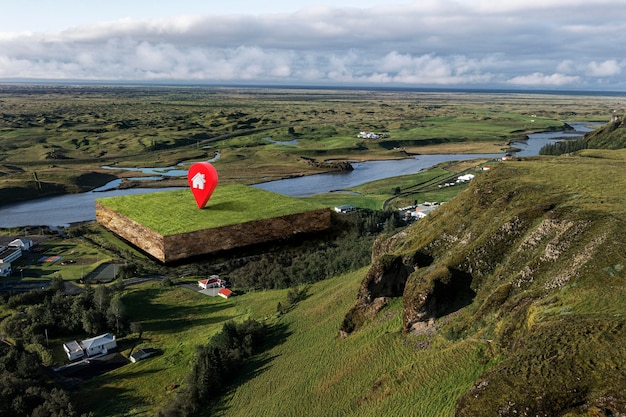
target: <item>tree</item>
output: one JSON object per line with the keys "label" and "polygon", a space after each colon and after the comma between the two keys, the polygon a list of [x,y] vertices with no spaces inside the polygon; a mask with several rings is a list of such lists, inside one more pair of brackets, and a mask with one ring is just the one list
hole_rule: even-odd
{"label": "tree", "polygon": [[99,313],[105,314],[108,308],[110,303],[110,299],[109,290],[103,285],[98,285],[95,289],[93,297],[94,306]]}
{"label": "tree", "polygon": [[126,318],[126,309],[122,301],[121,296],[117,295],[111,299],[109,307],[107,313],[110,325],[115,325],[116,333],[120,333],[120,326]]}
{"label": "tree", "polygon": [[138,339],[141,339],[143,331],[143,327],[141,323],[139,322],[131,322],[130,325],[130,329],[131,333],[135,333],[138,334]]}

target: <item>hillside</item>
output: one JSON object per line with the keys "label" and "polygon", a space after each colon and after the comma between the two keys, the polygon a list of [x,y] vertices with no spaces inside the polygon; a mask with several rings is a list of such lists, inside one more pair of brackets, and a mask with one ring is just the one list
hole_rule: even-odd
{"label": "hillside", "polygon": [[610,122],[598,129],[586,134],[582,140],[587,143],[588,148],[615,149],[619,149],[626,148],[626,124],[624,120],[624,117],[614,116]]}
{"label": "hillside", "polygon": [[626,409],[626,337],[623,332],[626,322],[626,195],[626,151],[585,150],[578,156],[547,158],[503,163],[475,180],[472,186],[432,215],[393,238],[377,242],[372,265],[360,286],[356,304],[346,315],[341,326],[342,334],[348,341],[381,319],[389,305],[402,300],[402,330],[406,337],[417,337],[425,348],[423,355],[433,354],[429,346],[438,346],[443,338],[455,346],[473,340],[489,369],[473,382],[473,386],[457,398],[455,415],[459,416],[514,415],[625,415]]}

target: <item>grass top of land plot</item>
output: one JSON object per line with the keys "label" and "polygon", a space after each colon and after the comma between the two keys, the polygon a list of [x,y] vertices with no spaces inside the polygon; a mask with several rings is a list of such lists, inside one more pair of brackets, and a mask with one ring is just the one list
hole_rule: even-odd
{"label": "grass top of land plot", "polygon": [[149,228],[162,235],[170,235],[249,222],[307,212],[324,208],[325,206],[239,184],[218,185],[204,209],[199,209],[192,194],[189,189],[98,199],[97,201],[115,211]]}

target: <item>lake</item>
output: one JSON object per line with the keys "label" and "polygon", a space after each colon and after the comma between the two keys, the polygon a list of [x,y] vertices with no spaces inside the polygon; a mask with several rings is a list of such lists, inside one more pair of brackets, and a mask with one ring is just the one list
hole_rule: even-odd
{"label": "lake", "polygon": [[[500,158],[502,154],[450,154],[448,155],[422,155],[401,160],[383,161],[371,161],[353,164],[354,170],[349,172],[321,174],[274,181],[254,185],[258,188],[290,196],[299,197],[340,190],[380,179],[416,173],[440,163],[455,160],[467,160],[479,158]],[[18,227],[32,225],[40,225],[54,227],[65,227],[73,223],[95,220],[94,200],[100,198],[171,190],[174,188],[137,188],[118,190],[113,188],[117,186],[121,180],[114,180],[104,186],[86,193],[49,197],[0,207],[0,228]],[[588,123],[569,123],[577,132],[553,132],[530,134],[528,140],[514,144],[521,149],[517,156],[536,156],[543,145],[563,138],[574,139],[591,130]],[[138,171],[157,175],[152,180],[158,179],[162,176],[186,176],[187,171],[179,165],[167,168],[129,168],[129,171]]]}

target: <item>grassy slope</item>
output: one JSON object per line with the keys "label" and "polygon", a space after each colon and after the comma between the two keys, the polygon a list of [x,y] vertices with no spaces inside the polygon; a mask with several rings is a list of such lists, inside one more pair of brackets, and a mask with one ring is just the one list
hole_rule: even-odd
{"label": "grassy slope", "polygon": [[443,416],[452,416],[456,400],[489,365],[482,360],[475,341],[450,344],[441,339],[435,349],[424,350],[416,347],[417,339],[405,339],[400,331],[401,304],[397,302],[389,307],[377,323],[356,336],[345,339],[337,339],[337,330],[343,316],[352,303],[363,274],[363,270],[312,285],[309,289],[307,298],[280,318],[275,315],[277,302],[285,304],[286,290],[251,293],[226,300],[208,297],[183,288],[164,288],[155,283],[146,284],[128,289],[123,298],[131,313],[144,327],[143,340],[138,342],[134,334],[121,341],[122,354],[127,355],[142,347],[155,347],[163,351],[162,355],[110,372],[87,383],[75,396],[82,410],[91,410],[102,416],[136,415],[149,416],[172,395],[171,386],[182,384],[190,365],[195,346],[205,343],[228,319],[240,320],[249,316],[266,319],[269,323],[283,328],[286,338],[255,359],[233,391],[229,391],[212,415],[233,416],[268,415],[276,416],[377,415],[416,415]]}
{"label": "grassy slope", "polygon": [[[481,378],[483,384],[466,395],[461,402],[462,416],[521,413],[527,406],[531,413],[559,415],[565,411],[582,412],[579,406],[592,410],[602,407],[607,397],[618,406],[608,406],[614,412],[626,408],[626,399],[623,394],[626,340],[622,330],[626,324],[626,277],[625,273],[626,197],[623,191],[626,186],[626,152],[586,151],[579,156],[536,159],[500,165],[414,230],[404,242],[403,254],[421,250],[434,255],[434,266],[445,266],[473,274],[472,289],[477,292],[470,305],[457,314],[443,330],[455,340],[479,339],[493,341],[493,347],[504,360]],[[405,293],[420,289],[429,278],[429,269],[419,270]]]}
{"label": "grassy slope", "polygon": [[228,320],[242,320],[249,316],[260,317],[272,315],[279,300],[285,300],[286,290],[248,294],[225,300],[219,297],[210,297],[182,287],[163,287],[154,281],[125,289],[123,298],[128,314],[143,326],[142,340],[137,339],[136,333],[119,340],[121,353],[126,356],[143,347],[152,347],[162,351],[161,355],[135,364],[123,367],[92,380],[83,386],[74,397],[82,409],[93,411],[99,416],[137,415],[152,416],[158,408],[168,400],[172,387],[182,384],[190,366],[196,346],[207,343],[210,337],[221,329],[222,324]]}
{"label": "grassy slope", "polygon": [[350,306],[364,271],[315,284],[309,297],[280,320],[290,334],[286,340],[266,353],[261,359],[267,361],[257,370],[254,378],[244,381],[225,399],[217,416],[249,416],[253,415],[296,416],[352,415],[357,416],[402,415],[452,416],[456,398],[466,391],[487,366],[479,361],[475,342],[468,341],[452,345],[443,343],[432,349],[422,350],[416,347],[416,340],[406,339],[400,333],[401,304],[396,302],[381,313],[380,320],[354,337],[338,339],[337,331],[343,315]]}

